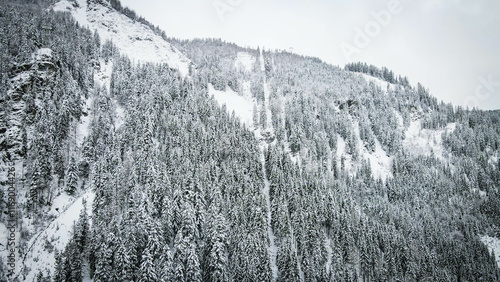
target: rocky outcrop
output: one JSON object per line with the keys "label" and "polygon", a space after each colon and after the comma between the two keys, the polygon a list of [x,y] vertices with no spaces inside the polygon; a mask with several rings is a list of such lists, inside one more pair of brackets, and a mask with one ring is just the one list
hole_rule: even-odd
{"label": "rocky outcrop", "polygon": [[60,62],[54,59],[51,49],[44,48],[36,51],[29,62],[23,63],[13,63],[11,70],[8,89],[5,94],[0,97],[0,137],[0,151],[2,154],[2,158],[6,158],[11,161],[17,160],[25,156],[26,152],[26,125],[30,124],[29,119],[35,118],[36,100],[37,92],[50,85],[50,82],[55,80],[56,73],[60,70]]}

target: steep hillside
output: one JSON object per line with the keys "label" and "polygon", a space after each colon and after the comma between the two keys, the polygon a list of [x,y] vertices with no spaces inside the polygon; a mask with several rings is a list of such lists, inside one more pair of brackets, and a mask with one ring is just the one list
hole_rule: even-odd
{"label": "steep hillside", "polygon": [[[500,236],[500,113],[465,109],[438,102],[422,85],[411,86],[407,77],[395,76],[391,70],[358,63],[341,68],[310,57],[276,51],[247,49],[215,39],[185,41],[170,39],[115,0],[40,1],[39,7],[27,0],[0,4],[0,69],[2,73],[0,127],[1,208],[8,212],[0,214],[0,235],[16,249],[1,249],[0,280],[14,277],[22,281],[392,281],[499,281],[499,263],[489,251],[497,248]],[[19,220],[12,233],[10,222],[14,217]],[[9,196],[9,187],[16,187],[16,197]]]}
{"label": "steep hillside", "polygon": [[57,11],[70,12],[74,18],[80,25],[93,31],[97,31],[102,41],[112,41],[119,51],[137,63],[166,63],[170,66],[179,70],[184,77],[189,73],[190,61],[183,55],[149,27],[126,16],[113,9],[110,2],[105,1],[67,0],[55,3],[54,10]]}

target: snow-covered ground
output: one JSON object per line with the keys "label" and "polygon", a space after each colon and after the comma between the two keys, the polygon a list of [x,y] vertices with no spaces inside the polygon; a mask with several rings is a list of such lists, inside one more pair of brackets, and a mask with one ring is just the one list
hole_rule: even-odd
{"label": "snow-covered ground", "polygon": [[108,91],[109,93],[110,89],[110,86],[111,78],[113,67],[113,62],[111,61],[105,62],[105,60],[101,59],[99,63],[99,69],[94,74],[94,80],[95,84],[99,87],[105,87]]}
{"label": "snow-covered ground", "polygon": [[494,252],[496,261],[499,268],[500,268],[500,239],[492,237],[488,237],[487,235],[480,238],[483,243],[487,246],[491,254],[492,250]]}
{"label": "snow-covered ground", "polygon": [[77,0],[78,6],[76,7],[69,0],[64,0],[55,4],[53,9],[56,11],[69,11],[80,25],[87,27],[92,31],[97,30],[103,43],[106,39],[110,40],[117,46],[120,51],[128,56],[134,61],[139,62],[168,63],[170,66],[179,70],[183,76],[188,75],[191,62],[183,54],[162,38],[154,33],[150,28],[140,23],[134,21],[114,10],[108,5],[93,4],[87,7],[87,0]]}
{"label": "snow-covered ground", "polygon": [[388,156],[387,154],[382,148],[378,140],[375,140],[375,152],[368,152],[364,146],[363,149],[363,158],[369,160],[373,177],[376,179],[380,179],[385,180],[392,177],[392,159],[394,158]]}
{"label": "snow-covered ground", "polygon": [[499,159],[499,153],[498,151],[492,152],[490,151],[491,149],[487,151],[489,151],[490,156],[488,160],[488,164],[489,164],[495,167],[496,166],[498,165]]}
{"label": "snow-covered ground", "polygon": [[356,73],[365,79],[368,83],[372,82],[376,85],[375,86],[379,87],[385,92],[387,91],[388,87],[388,85],[390,90],[394,90],[396,89],[396,85],[390,83],[383,80],[379,78],[373,77],[369,75],[361,73]]}
{"label": "snow-covered ground", "polygon": [[84,109],[87,114],[86,116],[82,116],[80,120],[80,122],[77,126],[76,135],[77,146],[81,146],[85,137],[89,135],[89,128],[92,117],[90,116],[93,101],[93,97],[89,97],[85,102]]}
{"label": "snow-covered ground", "polygon": [[[379,141],[375,138],[375,151],[373,152],[368,151],[360,137],[359,132],[359,127],[357,122],[354,122],[354,133],[356,136],[359,159],[368,160],[371,168],[372,176],[375,179],[380,179],[384,181],[392,177],[392,169],[393,157],[389,156],[382,147]],[[352,155],[347,152],[347,145],[345,140],[338,134],[337,141],[337,148],[336,152],[337,156],[337,166],[340,170],[341,165],[340,161],[343,155],[344,159],[344,170],[350,175],[355,175],[360,166],[361,162],[352,160]]]}
{"label": "snow-covered ground", "polygon": [[115,122],[115,128],[117,129],[121,127],[125,122],[125,110],[115,99],[113,102],[114,104],[116,117]]}
{"label": "snow-covered ground", "polygon": [[46,48],[39,48],[33,55],[33,59],[37,61],[48,61],[52,60],[52,49]]}
{"label": "snow-covered ground", "polygon": [[241,96],[236,92],[234,92],[231,88],[227,87],[225,91],[221,91],[215,90],[212,84],[208,84],[209,95],[213,95],[216,101],[221,105],[225,104],[228,111],[230,113],[234,112],[237,117],[249,128],[253,125],[253,108],[254,102],[245,97]]}
{"label": "snow-covered ground", "polygon": [[251,101],[254,103],[256,103],[256,100],[251,96],[253,96],[251,92],[251,82],[247,81],[243,81],[245,82],[241,83],[242,87],[241,86],[242,91],[243,92],[239,94],[244,97],[247,101]]}
{"label": "snow-covered ground", "polygon": [[404,125],[404,120],[399,111],[397,111],[394,109],[393,108],[393,112],[396,117],[398,121],[398,125],[399,127],[403,127]]}
{"label": "snow-covered ground", "polygon": [[416,119],[411,122],[410,125],[405,134],[405,138],[403,141],[403,146],[406,150],[412,154],[416,155],[420,155],[431,156],[433,153],[436,158],[444,161],[448,154],[444,148],[442,142],[442,133],[450,133],[454,131],[456,127],[456,123],[449,123],[445,129],[439,130],[422,129],[421,123],[421,119]]}
{"label": "snow-covered ground", "polygon": [[484,198],[487,197],[487,192],[485,191],[483,191],[477,188],[473,188],[472,191],[472,192],[480,194],[479,195],[479,196]]}
{"label": "snow-covered ground", "polygon": [[385,181],[388,178],[392,178],[392,157],[389,157],[387,153],[382,148],[379,141],[375,138],[375,152],[370,152],[368,151],[360,137],[359,126],[359,122],[354,122],[354,131],[358,144],[359,152],[363,159],[368,160],[370,164],[372,175],[374,179],[380,179]]}
{"label": "snow-covered ground", "polygon": [[325,265],[327,275],[328,274],[330,274],[330,270],[332,263],[333,250],[332,247],[332,241],[325,230],[323,230],[325,238],[324,245],[325,243],[325,248],[327,252],[327,261]]}
{"label": "snow-covered ground", "polygon": [[58,216],[47,228],[32,238],[28,244],[29,249],[22,264],[30,268],[25,281],[34,281],[35,276],[40,270],[47,276],[49,269],[52,276],[55,265],[55,249],[62,251],[69,241],[72,235],[73,225],[77,220],[83,207],[83,198],[87,203],[87,214],[91,217],[91,207],[94,197],[94,192],[88,192],[75,200],[69,207],[65,208],[70,202],[71,198],[64,193],[55,199],[51,209],[50,214]]}
{"label": "snow-covered ground", "polygon": [[251,72],[253,68],[253,66],[256,60],[253,56],[245,52],[240,52],[237,54],[237,58],[235,64],[236,68],[240,70],[244,70],[247,72]]}

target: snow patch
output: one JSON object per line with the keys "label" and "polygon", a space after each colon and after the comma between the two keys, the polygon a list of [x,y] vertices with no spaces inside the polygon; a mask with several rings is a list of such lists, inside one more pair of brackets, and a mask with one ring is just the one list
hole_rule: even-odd
{"label": "snow patch", "polygon": [[251,72],[253,68],[253,66],[256,60],[255,59],[253,56],[245,52],[240,52],[237,54],[237,58],[235,64],[235,65],[238,70],[244,70],[247,72]]}
{"label": "snow patch", "polygon": [[116,117],[115,124],[115,128],[117,129],[121,127],[124,124],[125,120],[125,109],[115,100],[114,100]]}
{"label": "snow patch", "polygon": [[396,111],[394,108],[393,111],[398,121],[398,125],[401,127],[405,126],[404,125],[404,120],[399,111]]}
{"label": "snow patch", "polygon": [[106,63],[105,61],[101,59],[99,63],[99,69],[94,74],[94,78],[95,84],[99,87],[105,87],[109,93],[110,89],[110,84],[113,67],[113,62],[111,61]]}
{"label": "snow patch", "polygon": [[494,167],[496,167],[498,165],[499,159],[499,155],[498,151],[493,153],[492,154],[489,158],[488,160],[488,164],[489,164]]}
{"label": "snow patch", "polygon": [[369,160],[371,169],[372,175],[375,179],[380,179],[385,180],[392,177],[392,157],[388,156],[381,146],[379,141],[376,138],[375,143],[375,152],[369,153],[363,146],[363,154],[364,158]]}
{"label": "snow patch", "polygon": [[332,241],[328,236],[326,231],[324,231],[325,241],[324,241],[326,252],[327,250],[327,261],[325,265],[326,271],[327,274],[331,274],[330,273],[332,262],[333,251],[332,246]]}
{"label": "snow patch", "polygon": [[338,159],[339,157],[340,159],[342,155],[346,153],[346,143],[344,139],[339,135],[338,134],[337,141],[337,151],[336,151]]}
{"label": "snow patch", "polygon": [[[359,132],[359,124],[356,122],[353,123],[353,129],[356,139],[358,151],[357,153],[360,158],[369,162],[373,179],[380,179],[384,181],[392,177],[392,167],[393,157],[388,156],[388,155],[382,147],[379,141],[375,137],[375,151],[373,152],[368,151],[360,137]],[[361,166],[359,161],[353,160],[352,155],[347,152],[347,145],[345,140],[338,134],[337,141],[337,152],[336,150],[338,164],[337,167],[341,169],[342,167],[340,161],[343,156],[344,158],[344,170],[350,175],[355,175],[357,171]]]}
{"label": "snow patch", "polygon": [[249,101],[252,100],[253,102],[257,102],[256,101],[252,96],[251,87],[251,82],[249,81],[245,81],[241,84],[242,86],[242,93],[241,93],[245,99]]}
{"label": "snow patch", "polygon": [[70,2],[66,0],[64,0],[55,4],[53,8],[54,11],[70,12],[74,18],[80,25],[85,26],[90,28],[92,26],[91,25],[87,19],[87,1],[85,0],[77,0],[77,2]]}
{"label": "snow patch", "polygon": [[30,270],[25,279],[27,281],[34,281],[37,273],[41,271],[47,276],[49,270],[53,275],[55,267],[55,249],[62,251],[69,241],[72,235],[73,227],[74,223],[78,220],[80,213],[83,208],[83,199],[87,200],[87,213],[91,216],[91,208],[95,193],[89,191],[80,197],[75,201],[64,211],[57,211],[56,208],[61,208],[69,202],[69,197],[64,193],[54,200],[53,206],[49,214],[55,214],[60,215],[47,228],[32,238],[28,244],[29,248],[23,263],[24,266],[29,266]]}
{"label": "snow patch", "polygon": [[52,55],[52,50],[48,48],[42,48],[40,49],[39,49],[33,54],[34,60],[39,61],[48,61],[52,60],[53,56]]}
{"label": "snow patch", "polygon": [[88,27],[91,30],[97,30],[102,42],[106,40],[111,40],[123,54],[127,55],[132,60],[137,62],[166,63],[170,66],[179,70],[182,76],[187,76],[189,72],[189,67],[191,63],[184,55],[161,37],[157,35],[147,26],[132,20],[112,8],[97,4],[93,4],[87,7],[87,0],[78,0],[76,6],[67,0],[64,0],[54,5],[54,11],[69,11],[80,25]]}
{"label": "snow patch", "polygon": [[479,196],[483,198],[487,197],[487,192],[481,190],[477,188],[473,188],[472,191],[473,192],[479,194]]}
{"label": "snow patch", "polygon": [[93,97],[90,97],[85,101],[84,110],[87,114],[88,115],[83,115],[80,120],[80,122],[77,126],[76,133],[76,138],[77,146],[81,146],[83,142],[83,141],[89,134],[90,123],[92,118],[91,115],[90,116],[93,101]]}
{"label": "snow patch", "polygon": [[227,109],[229,113],[234,112],[237,117],[245,124],[249,127],[253,125],[253,102],[235,92],[228,87],[225,91],[221,91],[215,90],[212,84],[208,84],[208,93],[214,97],[214,98],[221,106],[225,104]]}
{"label": "snow patch", "polygon": [[357,74],[359,75],[365,79],[368,83],[372,82],[376,85],[374,86],[380,87],[382,91],[386,92],[388,87],[389,87],[390,90],[393,91],[396,89],[396,85],[390,83],[379,78],[374,77],[366,74],[360,73]]}
{"label": "snow patch", "polygon": [[360,137],[359,128],[359,123],[355,122],[354,125],[354,132],[356,136],[358,144],[359,152],[363,159],[368,160],[370,164],[371,172],[373,179],[380,179],[384,181],[388,178],[392,178],[392,157],[389,157],[387,153],[383,149],[379,141],[375,137],[375,152],[370,152],[368,151]]}
{"label": "snow patch", "polygon": [[456,123],[449,123],[445,129],[438,130],[422,129],[421,123],[421,119],[416,119],[411,122],[405,134],[406,136],[403,142],[403,146],[406,150],[412,154],[417,155],[422,155],[429,156],[433,155],[440,160],[444,160],[447,153],[445,149],[442,144],[442,133],[450,133],[454,131],[456,127]]}
{"label": "snow patch", "polygon": [[499,268],[500,268],[500,239],[494,237],[490,237],[486,235],[480,238],[483,243],[487,246],[490,253],[494,252],[495,256],[495,259]]}

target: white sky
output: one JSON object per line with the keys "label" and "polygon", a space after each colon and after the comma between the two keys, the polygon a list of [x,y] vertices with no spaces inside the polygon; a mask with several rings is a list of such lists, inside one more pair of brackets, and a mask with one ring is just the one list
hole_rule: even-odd
{"label": "white sky", "polygon": [[[261,47],[268,49],[294,49],[296,53],[318,57],[331,64],[343,66],[350,61],[361,61],[381,67],[385,66],[397,73],[408,76],[413,85],[420,81],[438,99],[458,105],[477,106],[482,109],[500,109],[500,1],[490,0],[301,0],[121,0],[122,4],[129,7],[154,24],[159,26],[171,37],[186,39],[199,38],[219,38],[242,46]],[[367,28],[370,33],[367,46],[355,45],[355,38],[359,31]],[[374,14],[384,11],[390,14],[390,20],[378,23]],[[363,47],[349,57],[342,50],[341,46]],[[387,8],[390,2],[399,3],[396,10]]]}

